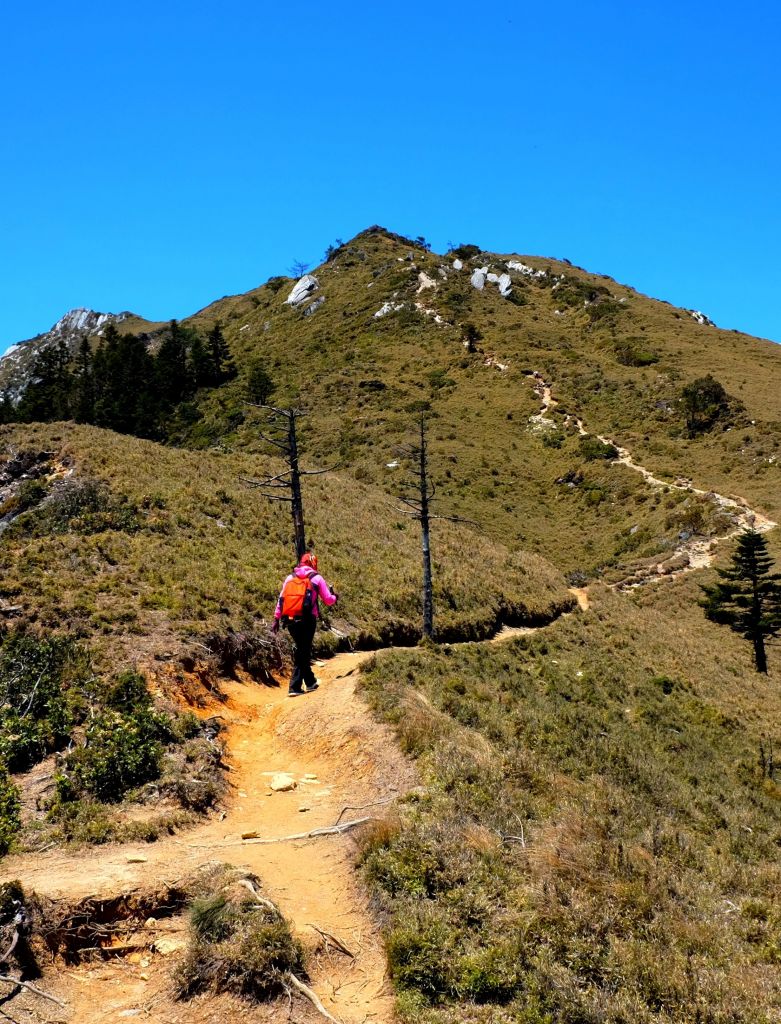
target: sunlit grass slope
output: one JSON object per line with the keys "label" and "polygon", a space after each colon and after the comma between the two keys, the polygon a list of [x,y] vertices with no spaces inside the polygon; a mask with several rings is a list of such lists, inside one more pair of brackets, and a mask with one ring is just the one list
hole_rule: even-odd
{"label": "sunlit grass slope", "polygon": [[[173,639],[254,626],[271,617],[280,581],[291,567],[291,529],[288,507],[267,501],[241,481],[273,467],[268,460],[247,454],[179,450],[90,427],[56,424],[3,430],[1,438],[5,450],[31,448],[50,451],[73,468],[73,478],[104,481],[125,513],[115,528],[87,529],[79,518],[54,533],[47,525],[46,506],[26,512],[0,539],[1,596],[48,628],[67,628],[121,639],[140,650],[163,650]],[[378,489],[342,473],[308,480],[305,495],[309,527],[324,573],[340,592],[340,606],[332,621],[357,642],[414,641],[420,621],[420,542],[416,524],[396,512]],[[488,634],[500,620],[543,620],[573,602],[560,575],[540,558],[501,545],[466,526],[438,522],[434,530],[437,624],[442,636],[478,637]]]}
{"label": "sunlit grass slope", "polygon": [[781,919],[778,908],[781,788],[760,769],[760,743],[769,723],[778,719],[780,673],[757,680],[737,643],[721,645],[701,628],[698,609],[677,609],[669,616],[636,607],[623,596],[600,592],[592,611],[560,621],[543,633],[498,647],[471,647],[378,657],[365,678],[366,693],[379,715],[396,726],[401,742],[418,760],[427,786],[366,838],[362,862],[387,918],[388,956],[404,1020],[441,1023],[458,1021],[578,1024],[589,1022],[756,1024],[777,1020],[781,1002]]}
{"label": "sunlit grass slope", "polygon": [[[307,316],[308,301],[294,308],[285,303],[294,281],[279,277],[245,295],[223,299],[195,315],[189,322],[205,330],[220,318],[242,375],[234,382],[203,398],[206,417],[184,440],[202,446],[258,447],[256,421],[243,403],[245,369],[259,359],[277,384],[277,402],[295,401],[313,411],[304,428],[305,443],[316,463],[338,457],[353,475],[392,493],[400,475],[386,469],[398,443],[407,439],[422,408],[430,417],[433,472],[449,509],[477,520],[491,537],[535,550],[567,571],[594,572],[669,548],[686,523],[685,495],[653,495],[638,476],[621,467],[585,459],[573,427],[558,414],[556,431],[530,429],[529,417],[540,411],[527,370],[538,370],[552,381],[562,409],[578,413],[590,431],[609,434],[662,477],[691,477],[696,485],[742,495],[771,514],[780,511],[781,348],[771,343],[696,323],[688,313],[560,261],[520,256],[526,265],[546,273],[537,279],[512,270],[514,301],[502,298],[493,283],[478,291],[469,282],[473,268],[488,265],[498,272],[520,257],[482,253],[454,271],[451,258],[433,254],[383,231],[361,233],[316,271],[322,304]],[[679,400],[682,386],[710,371],[746,409],[739,426],[687,440]],[[463,344],[472,330],[477,331],[476,351],[469,353]],[[387,303],[395,307],[379,319],[374,315]],[[421,288],[421,273],[434,285]],[[490,357],[507,368],[485,364]]]}

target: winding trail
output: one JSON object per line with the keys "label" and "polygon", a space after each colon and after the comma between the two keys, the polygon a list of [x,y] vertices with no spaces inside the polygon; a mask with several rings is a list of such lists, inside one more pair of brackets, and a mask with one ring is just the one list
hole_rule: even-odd
{"label": "winding trail", "polygon": [[[622,465],[639,474],[652,487],[683,491],[704,497],[730,516],[733,526],[725,533],[711,537],[692,537],[681,542],[674,550],[655,561],[640,566],[619,582],[612,584],[613,589],[630,590],[666,578],[674,577],[693,570],[707,568],[713,563],[718,545],[734,538],[750,527],[763,534],[773,529],[779,524],[750,507],[744,498],[727,496],[695,487],[687,480],[666,481],[656,476],[647,468],[636,462],[628,450],[605,436],[595,435],[602,443],[612,445],[619,453],[612,463]],[[541,412],[531,417],[530,421],[544,427],[556,425],[551,415],[559,403],[552,395],[552,386],[537,370],[525,374],[533,380],[535,389],[541,401]],[[564,423],[574,423],[580,436],[590,436],[581,419],[566,413]]]}
{"label": "winding trail", "polygon": [[[371,806],[389,804],[416,786],[415,767],[400,751],[391,730],[377,723],[355,691],[360,669],[373,652],[342,653],[319,665],[320,690],[299,700],[288,700],[284,689],[273,690],[247,681],[222,680],[225,703],[215,701],[198,713],[222,715],[231,790],[224,811],[183,834],[145,843],[16,855],[2,861],[2,880],[19,878],[26,888],[68,907],[90,897],[99,899],[175,885],[211,862],[233,863],[256,875],[310,950],[310,982],[330,1013],[346,1024],[393,1024],[394,1002],[386,971],[386,959],[378,925],[354,867],[356,847],[354,833],[290,840],[285,837],[333,825],[338,819],[372,814]],[[204,1024],[246,1020],[280,1022],[289,1019],[285,1004],[255,1007],[228,996],[201,997],[186,1003],[175,1002],[170,977],[172,967],[183,954],[186,938],[186,920],[182,916],[139,924],[136,939],[146,953],[105,962],[46,972],[42,985],[67,1003],[56,1019],[73,1024],[87,1021],[102,1024],[135,1017],[153,1024]],[[687,540],[663,560],[641,568],[614,586],[622,590],[712,564],[715,546],[750,526],[764,533],[777,525],[742,500],[692,487],[687,481],[665,482],[635,461],[627,450],[617,445],[619,463],[640,474],[652,488],[668,487],[707,497],[730,515],[735,528],[718,537]],[[558,404],[542,374],[530,372],[542,409],[532,420],[547,427]],[[14,1007],[31,1012],[33,1020],[52,1020],[51,1007],[28,992],[14,998]],[[338,936],[355,954],[354,959],[318,947],[314,926]],[[538,631],[530,627],[506,627],[488,642],[496,643]],[[270,789],[273,773],[291,774],[296,788],[283,792]],[[296,1002],[297,1020],[321,1020],[310,1007]],[[589,610],[588,590],[574,589],[580,613]],[[569,417],[583,437],[588,433],[580,419]],[[245,833],[253,833],[274,843],[241,839]]]}
{"label": "winding trail", "polygon": [[[354,867],[356,848],[352,833],[268,844],[241,838],[252,831],[266,840],[286,837],[366,815],[383,814],[385,806],[417,785],[415,767],[400,751],[392,731],[376,722],[355,690],[360,668],[374,652],[342,653],[317,666],[321,689],[296,700],[287,699],[286,688],[272,689],[252,682],[220,681],[227,700],[197,710],[202,716],[222,715],[231,790],[222,815],[210,817],[191,830],[156,841],[15,855],[2,861],[2,881],[19,878],[26,888],[69,908],[86,899],[152,892],[190,877],[206,864],[225,861],[255,874],[310,950],[318,936],[312,925],[338,936],[356,955],[354,961],[333,951],[310,956],[311,984],[329,1011],[346,1024],[392,1024],[394,998],[386,974],[386,959],[378,925]],[[72,1024],[85,1021],[103,1024],[136,1014],[155,1024],[177,1024],[244,1019],[286,1021],[287,1006],[252,1007],[228,996],[201,998],[184,1004],[173,1000],[170,972],[186,945],[186,921],[180,916],[142,926],[129,939],[148,948],[145,955],[44,973],[43,987],[68,1003],[60,1018]],[[292,774],[297,786],[289,792],[273,792],[269,786],[273,772]],[[498,643],[537,631],[532,627],[506,627],[486,643]],[[26,992],[14,999],[14,1006],[38,1007],[47,1021],[45,1004]],[[297,1003],[297,1019],[321,1019],[315,1014]]]}

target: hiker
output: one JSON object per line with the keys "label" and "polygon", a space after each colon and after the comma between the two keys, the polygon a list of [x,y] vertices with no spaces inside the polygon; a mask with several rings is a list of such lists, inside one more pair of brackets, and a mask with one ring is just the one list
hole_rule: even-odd
{"label": "hiker", "polygon": [[328,607],[334,605],[338,599],[338,595],[330,589],[323,577],[318,572],[317,556],[307,551],[301,558],[298,565],[285,580],[276,606],[272,632],[277,633],[281,621],[288,629],[294,644],[294,669],[289,686],[289,696],[296,696],[318,689],[318,684],[311,667],[312,646],[319,613],[318,600],[320,596]]}

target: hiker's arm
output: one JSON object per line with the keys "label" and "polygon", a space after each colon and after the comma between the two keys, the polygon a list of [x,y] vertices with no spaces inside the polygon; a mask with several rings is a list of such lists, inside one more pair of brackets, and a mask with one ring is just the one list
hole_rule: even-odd
{"label": "hiker's arm", "polygon": [[313,578],[312,582],[326,606],[333,606],[337,601],[338,595],[331,590],[322,576],[319,575]]}

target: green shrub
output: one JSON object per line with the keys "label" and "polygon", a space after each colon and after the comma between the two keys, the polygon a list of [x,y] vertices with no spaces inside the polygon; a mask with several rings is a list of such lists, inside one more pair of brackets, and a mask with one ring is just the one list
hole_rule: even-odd
{"label": "green shrub", "polygon": [[31,479],[22,482],[15,494],[11,495],[0,507],[0,517],[11,516],[16,516],[40,504],[48,493],[48,487],[45,481],[38,479]]}
{"label": "green shrub", "polygon": [[616,343],[615,350],[617,361],[625,366],[634,367],[642,367],[655,364],[659,361],[659,356],[639,339],[629,339]]}
{"label": "green shrub", "polygon": [[18,789],[9,778],[7,770],[4,766],[0,766],[0,856],[6,855],[21,826],[20,812],[21,808]]}
{"label": "green shrub", "polygon": [[87,793],[106,803],[118,801],[130,790],[159,777],[163,756],[163,747],[159,737],[170,728],[170,718],[158,713],[143,709],[127,715],[108,709],[95,716],[87,729],[85,745],[68,754],[63,772],[57,776],[57,796],[62,803],[74,800]]}
{"label": "green shrub", "polygon": [[94,694],[94,680],[87,652],[70,638],[56,637],[43,638],[17,631],[0,636],[0,755],[11,771],[24,771],[52,751],[61,749],[70,739],[74,726],[83,719],[89,700]]}
{"label": "green shrub", "polygon": [[619,454],[618,449],[611,443],[604,442],[594,435],[589,435],[579,438],[579,447],[581,455],[586,461],[601,460],[612,460],[617,458]]}
{"label": "green shrub", "polygon": [[59,483],[50,494],[47,501],[35,513],[31,512],[17,520],[12,527],[13,533],[37,536],[70,532],[87,535],[112,530],[134,533],[141,527],[137,508],[131,504],[126,496],[113,494],[107,484],[91,478],[81,479],[72,477]]}

